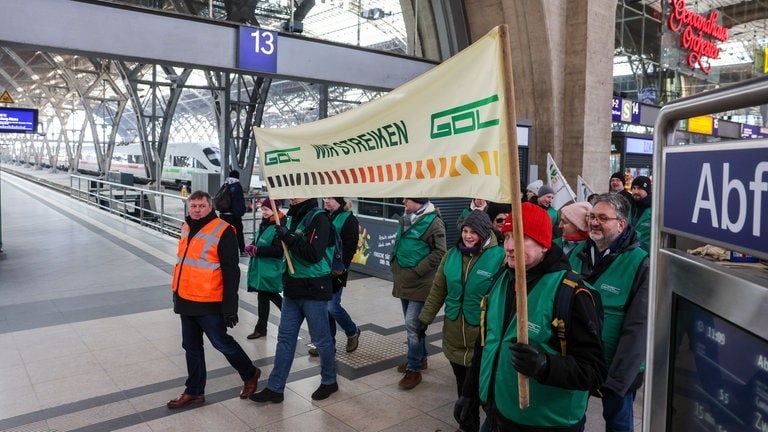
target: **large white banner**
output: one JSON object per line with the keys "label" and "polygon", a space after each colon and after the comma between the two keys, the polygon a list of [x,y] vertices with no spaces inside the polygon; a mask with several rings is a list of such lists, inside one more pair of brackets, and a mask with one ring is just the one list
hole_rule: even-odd
{"label": "large white banner", "polygon": [[336,196],[378,197],[469,197],[511,203],[510,168],[508,148],[506,104],[504,98],[504,74],[498,26],[481,39],[442,64],[376,100],[334,117],[285,129],[253,128],[269,193],[275,198],[294,198]]}
{"label": "large white banner", "polygon": [[551,154],[547,153],[547,184],[553,188],[555,192],[555,197],[551,205],[553,207],[558,210],[563,206],[568,203],[575,200],[576,196],[554,161]]}

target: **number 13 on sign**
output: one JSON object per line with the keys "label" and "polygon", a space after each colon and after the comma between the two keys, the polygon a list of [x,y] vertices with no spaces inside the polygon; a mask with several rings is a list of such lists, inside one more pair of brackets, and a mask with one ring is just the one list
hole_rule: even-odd
{"label": "number 13 on sign", "polygon": [[239,57],[238,68],[269,73],[277,73],[278,32],[249,27],[240,27],[239,34],[238,59]]}

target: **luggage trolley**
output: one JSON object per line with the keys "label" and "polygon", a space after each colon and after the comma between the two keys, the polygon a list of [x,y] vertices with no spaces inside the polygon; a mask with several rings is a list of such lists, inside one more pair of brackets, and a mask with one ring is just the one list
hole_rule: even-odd
{"label": "luggage trolley", "polygon": [[[647,432],[672,431],[768,431],[768,265],[768,162],[768,139],[674,146],[675,127],[680,119],[768,103],[768,76],[673,102],[660,110],[655,126],[653,226],[651,244],[651,287],[649,299],[649,336],[643,430]],[[691,254],[690,251],[735,252],[725,257],[749,257],[748,263],[714,259]]]}

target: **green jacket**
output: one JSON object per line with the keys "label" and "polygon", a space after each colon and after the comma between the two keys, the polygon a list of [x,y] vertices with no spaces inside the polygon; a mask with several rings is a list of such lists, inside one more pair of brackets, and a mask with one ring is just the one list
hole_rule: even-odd
{"label": "green jacket", "polygon": [[[462,284],[449,285],[448,280],[457,278],[447,278],[445,265],[448,257],[457,254],[461,255],[461,268],[450,269],[451,272],[461,272],[461,279],[467,281],[467,274],[473,274],[473,280],[477,280],[477,285],[471,287],[472,293],[469,297],[474,299],[475,304],[467,306],[470,311],[477,311],[477,316],[470,319],[474,324],[468,323],[463,308],[457,307],[453,309],[456,316],[452,318],[445,317],[443,323],[443,353],[450,362],[466,366],[470,366],[474,353],[475,342],[479,333],[480,302],[489,289],[493,276],[503,263],[505,258],[504,249],[498,245],[495,236],[491,235],[488,242],[477,255],[465,255],[460,253],[457,248],[452,248],[443,258],[438,268],[430,291],[419,318],[423,323],[431,324],[444,303],[449,308],[448,303],[462,304],[465,298],[465,290],[470,289]],[[483,268],[475,267],[480,262]]]}

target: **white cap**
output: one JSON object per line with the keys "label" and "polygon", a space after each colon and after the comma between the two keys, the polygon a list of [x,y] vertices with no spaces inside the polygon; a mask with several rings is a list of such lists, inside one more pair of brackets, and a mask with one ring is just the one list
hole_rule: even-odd
{"label": "white cap", "polygon": [[528,190],[532,192],[537,195],[540,187],[544,185],[542,180],[535,180],[535,181],[529,184],[526,188]]}

